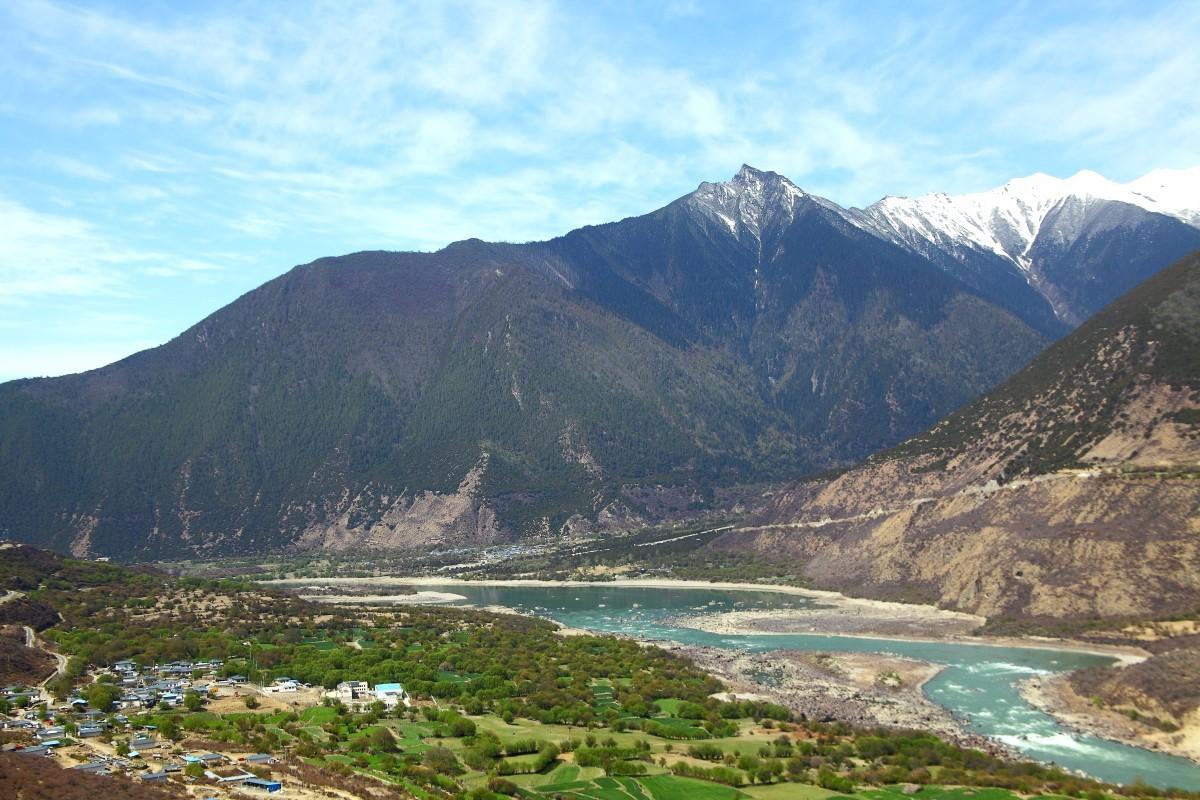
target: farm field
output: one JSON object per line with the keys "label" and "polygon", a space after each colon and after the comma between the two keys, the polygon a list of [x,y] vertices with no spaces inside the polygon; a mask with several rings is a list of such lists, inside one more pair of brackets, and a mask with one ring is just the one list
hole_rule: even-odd
{"label": "farm field", "polygon": [[[548,621],[466,609],[411,607],[377,609],[321,606],[245,583],[173,577],[9,549],[0,555],[0,566],[21,577],[30,600],[47,608],[41,636],[70,660],[66,673],[46,683],[53,705],[45,711],[46,725],[79,726],[84,719],[104,721],[103,739],[66,746],[56,757],[65,767],[113,752],[130,754],[118,768],[129,778],[175,766],[212,797],[233,798],[198,762],[198,752],[235,765],[258,753],[272,766],[257,768],[298,788],[319,786],[369,800],[388,787],[419,800],[547,800],[560,797],[572,800],[824,800],[852,796],[866,800],[903,800],[912,796],[896,784],[922,785],[917,800],[1015,800],[1053,791],[1079,798],[1145,797],[1031,762],[1017,762],[958,746],[929,733],[806,720],[786,707],[761,700],[728,699],[727,686],[678,655],[628,639],[596,635],[564,636]],[[403,684],[407,703],[339,702],[351,680],[356,685]],[[182,702],[139,703],[132,698],[182,672],[189,679]],[[284,676],[307,685],[303,693],[266,695],[263,690]],[[145,737],[156,741],[151,753],[132,755],[131,743]],[[5,706],[0,712],[10,718],[24,709]],[[943,790],[936,782],[968,787]]]}
{"label": "farm field", "polygon": [[534,787],[533,793],[542,797],[551,798],[563,797],[575,800],[733,800],[745,796],[736,789],[701,781],[664,774],[636,778],[628,777],[600,777],[592,779],[550,784]]}

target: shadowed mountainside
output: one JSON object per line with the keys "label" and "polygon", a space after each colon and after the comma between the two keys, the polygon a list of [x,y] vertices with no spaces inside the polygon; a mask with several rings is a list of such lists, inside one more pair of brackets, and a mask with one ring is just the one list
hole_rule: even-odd
{"label": "shadowed mountainside", "polygon": [[[82,553],[133,559],[323,547],[394,547],[477,544],[531,535],[617,529],[710,513],[747,495],[727,488],[782,480],[855,462],[924,428],[1016,371],[1065,328],[1036,302],[928,257],[880,236],[849,212],[775,175],[745,167],[729,182],[702,184],[696,191],[651,214],[578,230],[551,241],[517,245],[463,241],[435,253],[366,252],[302,265],[244,296],[160,347],[81,375],[0,385],[0,535]],[[1150,214],[1173,235],[1198,232],[1169,217]]]}
{"label": "shadowed mountainside", "polygon": [[830,481],[803,483],[779,494],[759,524],[723,535],[713,547],[784,554],[804,563],[807,574],[819,585],[871,595],[925,600],[985,615],[1057,618],[1136,617],[1194,612],[1200,605],[1200,255],[1194,253],[1120,298],[996,389],[921,434]]}

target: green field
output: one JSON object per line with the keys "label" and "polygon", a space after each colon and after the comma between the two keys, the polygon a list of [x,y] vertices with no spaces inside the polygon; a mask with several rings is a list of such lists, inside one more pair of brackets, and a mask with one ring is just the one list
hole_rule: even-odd
{"label": "green field", "polygon": [[303,710],[299,715],[301,720],[316,726],[322,725],[337,719],[338,713],[335,708],[324,706],[316,706]]}
{"label": "green field", "polygon": [[619,708],[620,704],[616,702],[614,695],[614,688],[611,680],[603,678],[599,678],[592,681],[592,690],[594,698],[594,707],[598,712],[602,712],[608,708]]}
{"label": "green field", "polygon": [[[1008,790],[999,788],[979,788],[926,786],[913,795],[906,795],[899,786],[885,786],[876,788],[864,789],[855,793],[854,798],[867,798],[867,800],[1021,800],[1020,796]],[[1041,795],[1042,800],[1066,800],[1054,795]],[[837,800],[853,800],[839,795],[833,797]]]}
{"label": "green field", "polygon": [[601,769],[592,767],[584,768],[572,763],[559,763],[547,773],[509,776],[509,780],[519,786],[537,793],[542,792],[546,786],[568,784],[578,782],[588,782],[604,776]]}
{"label": "green field", "polygon": [[[743,794],[758,800],[827,800],[836,796],[836,793],[814,785],[793,783],[778,783],[741,788]],[[920,797],[924,800],[925,796],[923,793]]]}
{"label": "green field", "polygon": [[671,698],[669,699],[661,699],[656,701],[655,705],[666,715],[673,716],[677,714],[681,701],[677,699]]}
{"label": "green field", "polygon": [[650,775],[645,777],[603,777],[559,783],[547,783],[533,789],[533,795],[545,798],[569,798],[573,800],[734,800],[746,796],[732,788],[672,775]]}
{"label": "green field", "polygon": [[651,721],[662,727],[662,738],[672,739],[695,740],[711,738],[710,734],[704,729],[697,726],[692,721],[673,717],[654,717]]}
{"label": "green field", "polygon": [[702,781],[668,775],[654,775],[638,778],[616,777],[603,777],[542,785],[535,788],[535,796],[572,798],[572,800],[734,800],[745,795],[736,789]]}

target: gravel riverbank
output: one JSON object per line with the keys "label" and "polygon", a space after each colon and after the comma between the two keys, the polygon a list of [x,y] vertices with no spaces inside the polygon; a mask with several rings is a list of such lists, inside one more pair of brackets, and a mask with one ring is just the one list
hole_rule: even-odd
{"label": "gravel riverbank", "polygon": [[1088,699],[1077,694],[1071,685],[1069,675],[1054,675],[1025,680],[1020,686],[1022,697],[1031,705],[1053,716],[1061,724],[1077,732],[1088,733],[1108,740],[1188,758],[1200,764],[1200,718],[1188,719],[1180,730],[1167,732],[1135,721],[1115,710],[1095,707]]}
{"label": "gravel riverbank", "polygon": [[698,666],[724,681],[735,696],[764,699],[784,705],[812,720],[845,722],[858,727],[878,726],[929,731],[960,745],[980,749],[1001,756],[1012,757],[1016,754],[994,740],[965,730],[946,709],[925,698],[920,687],[943,668],[938,665],[903,657],[865,653],[815,653],[783,650],[764,653],[750,653],[726,649],[655,643],[689,658]]}

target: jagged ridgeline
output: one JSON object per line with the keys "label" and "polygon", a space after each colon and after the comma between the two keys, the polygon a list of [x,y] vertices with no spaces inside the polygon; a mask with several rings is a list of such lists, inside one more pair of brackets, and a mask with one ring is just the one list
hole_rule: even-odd
{"label": "jagged ridgeline", "polygon": [[[722,487],[787,478],[853,462],[916,433],[1010,375],[1067,328],[1016,261],[999,281],[982,280],[977,245],[936,257],[866,217],[804,192],[780,176],[745,167],[730,182],[707,185],[651,214],[522,245],[462,241],[435,253],[360,253],[303,265],[249,293],[160,347],[86,374],[0,385],[0,534],[78,553],[136,558],[253,552],[282,547],[393,546],[490,542],[534,533],[646,524],[723,502]],[[1182,220],[1152,211],[1124,216],[1099,249],[1120,262],[1130,242],[1151,243],[1162,264],[1200,243],[1200,232]],[[1096,241],[1092,228],[1078,228],[1079,241]],[[1108,292],[1103,273],[1087,279]]]}
{"label": "jagged ridgeline", "polygon": [[828,481],[799,484],[777,494],[773,507],[751,528],[722,535],[713,546],[795,559],[818,585],[874,596],[924,600],[988,616],[1047,620],[1190,615],[1200,606],[1200,558],[1194,543],[1200,514],[1200,254],[1193,254],[1159,273],[1113,303],[1000,386],[924,433]]}

